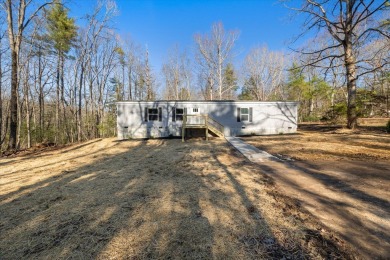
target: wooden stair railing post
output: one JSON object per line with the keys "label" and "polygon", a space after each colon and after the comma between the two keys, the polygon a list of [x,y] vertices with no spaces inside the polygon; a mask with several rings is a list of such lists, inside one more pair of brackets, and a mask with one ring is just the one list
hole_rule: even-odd
{"label": "wooden stair railing post", "polygon": [[205,127],[206,141],[208,141],[208,115],[207,114],[203,117],[205,117]]}
{"label": "wooden stair railing post", "polygon": [[185,128],[186,124],[187,116],[185,113],[184,116],[182,126],[182,142],[186,141],[185,140]]}

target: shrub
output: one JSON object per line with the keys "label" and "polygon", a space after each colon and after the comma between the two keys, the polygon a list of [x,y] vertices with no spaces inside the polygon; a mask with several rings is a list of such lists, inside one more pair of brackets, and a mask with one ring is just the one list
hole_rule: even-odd
{"label": "shrub", "polygon": [[386,132],[389,133],[390,133],[390,120],[388,120],[386,127]]}
{"label": "shrub", "polygon": [[336,104],[327,111],[325,113],[321,119],[321,121],[329,121],[333,123],[337,123],[341,121],[345,120],[347,113],[347,106],[345,102],[341,102],[343,103],[338,103]]}
{"label": "shrub", "polygon": [[307,116],[303,117],[303,122],[318,122],[320,120],[319,117],[318,117],[314,115],[309,115],[311,116]]}

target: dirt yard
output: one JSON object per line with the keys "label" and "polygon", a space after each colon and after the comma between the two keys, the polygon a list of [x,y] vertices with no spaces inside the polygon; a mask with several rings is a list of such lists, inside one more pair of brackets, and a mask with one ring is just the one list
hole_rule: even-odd
{"label": "dirt yard", "polygon": [[354,131],[322,125],[303,125],[297,135],[287,135],[252,137],[242,138],[247,142],[280,158],[285,159],[283,163],[270,162],[260,166],[264,172],[268,172],[285,194],[297,200],[324,224],[337,233],[354,248],[362,257],[368,259],[377,258],[390,259],[390,135],[380,130],[370,130],[364,127]]}
{"label": "dirt yard", "polygon": [[356,256],[342,239],[326,228],[309,213],[292,200],[277,191],[273,182],[258,165],[250,163],[234,150],[222,139],[214,139],[208,142],[193,139],[183,144],[180,140],[117,141],[113,139],[102,139],[63,148],[23,154],[14,157],[0,158],[0,259],[67,259],[71,258],[86,259],[144,259],[148,258],[179,259],[303,259],[333,258],[350,259]]}

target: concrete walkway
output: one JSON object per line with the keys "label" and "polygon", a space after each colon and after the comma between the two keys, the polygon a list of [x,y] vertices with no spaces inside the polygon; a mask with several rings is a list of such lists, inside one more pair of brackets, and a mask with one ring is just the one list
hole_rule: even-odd
{"label": "concrete walkway", "polygon": [[260,150],[257,148],[247,143],[236,137],[225,137],[228,142],[233,146],[247,158],[251,161],[256,163],[261,162],[272,160],[273,161],[280,161],[280,159],[264,151]]}

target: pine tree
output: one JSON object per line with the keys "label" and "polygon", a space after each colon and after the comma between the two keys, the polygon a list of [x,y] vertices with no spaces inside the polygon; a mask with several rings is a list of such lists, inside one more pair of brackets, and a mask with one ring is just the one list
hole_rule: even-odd
{"label": "pine tree", "polygon": [[228,63],[224,69],[223,74],[223,81],[224,85],[223,89],[224,93],[224,97],[227,99],[232,99],[234,95],[234,93],[238,88],[237,81],[237,77],[236,77],[233,65],[230,63]]}
{"label": "pine tree", "polygon": [[307,83],[305,77],[299,68],[297,64],[293,64],[292,68],[289,71],[287,85],[288,100],[296,100],[300,101],[302,99],[302,95],[304,95],[305,90],[307,86]]}
{"label": "pine tree", "polygon": [[123,88],[122,84],[118,78],[116,77],[112,77],[114,78],[110,78],[109,81],[112,87],[112,93],[116,93],[113,95],[111,95],[110,102],[118,101],[122,101],[123,99],[123,94],[122,90]]}
{"label": "pine tree", "polygon": [[122,80],[121,84],[117,85],[122,89],[118,90],[118,93],[121,93],[121,97],[118,97],[117,101],[122,100],[123,100],[124,96],[124,92],[125,80],[125,69],[126,63],[125,58],[125,54],[124,50],[120,47],[116,47],[115,50],[115,51],[118,55],[119,61],[120,66],[121,64],[122,72]]}
{"label": "pine tree", "polygon": [[331,91],[331,87],[322,79],[313,73],[311,77],[306,78],[295,63],[292,68],[289,72],[287,86],[288,99],[292,100],[296,100],[301,102],[299,114],[301,118],[310,119],[314,119],[317,115],[313,115],[316,100],[327,100]]}
{"label": "pine tree", "polygon": [[244,85],[241,90],[241,92],[238,97],[239,100],[256,100],[254,93],[256,88],[256,84],[254,78],[251,76],[250,78],[245,80]]}
{"label": "pine tree", "polygon": [[57,128],[56,133],[56,140],[58,143],[58,129],[60,129],[60,122],[59,118],[60,108],[60,99],[63,107],[64,121],[66,117],[65,112],[64,85],[64,64],[66,55],[71,48],[77,36],[77,28],[74,19],[68,16],[68,10],[64,6],[60,0],[56,0],[51,7],[51,9],[46,11],[46,22],[47,36],[51,43],[52,47],[55,52],[57,56],[57,61],[56,84],[57,88],[56,91],[57,96],[56,113],[56,124]]}

